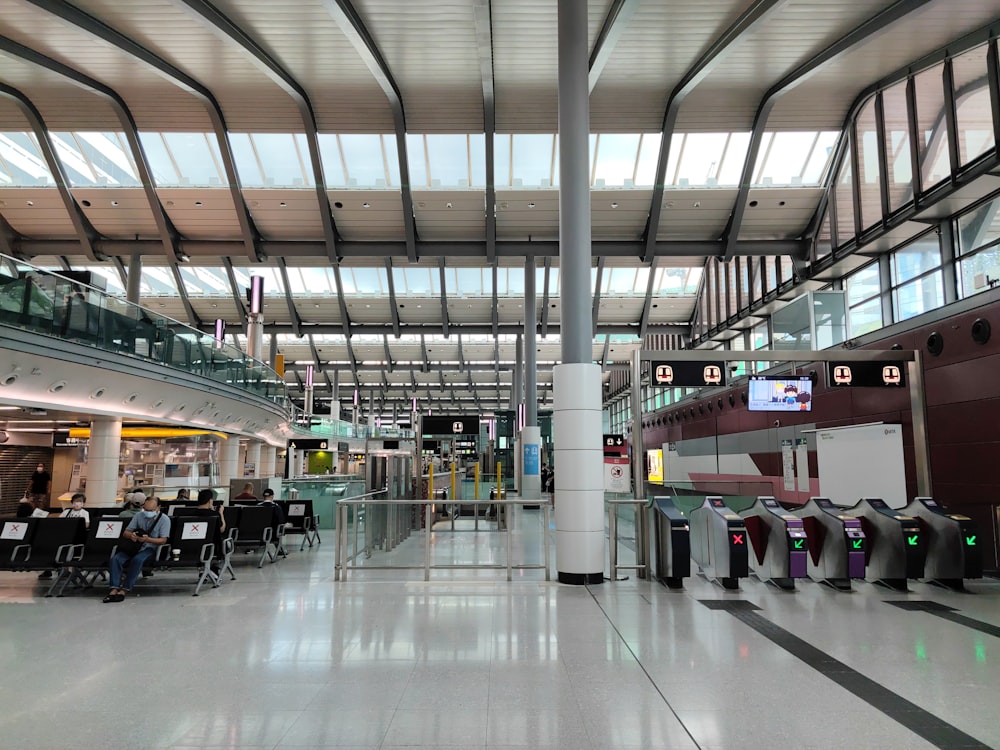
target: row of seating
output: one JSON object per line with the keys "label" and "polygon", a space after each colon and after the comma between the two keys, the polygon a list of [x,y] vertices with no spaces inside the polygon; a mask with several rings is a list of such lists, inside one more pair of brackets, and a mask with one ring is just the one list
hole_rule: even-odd
{"label": "row of seating", "polygon": [[[283,542],[286,530],[303,534],[302,550],[308,538],[320,541],[311,516],[311,501],[299,507],[289,507],[288,524],[275,525],[273,509],[266,506],[235,505],[225,507],[226,531],[217,550],[215,540],[219,517],[185,515],[186,506],[171,506],[171,540],[161,547],[147,565],[149,569],[195,568],[199,575],[194,594],[198,594],[207,580],[216,588],[222,583],[222,575],[228,572],[232,580],[237,579],[230,559],[236,549],[261,550],[258,568],[268,558],[273,562],[286,555]],[[86,588],[93,586],[98,577],[105,575],[111,558],[130,519],[112,515],[116,509],[95,508],[90,510],[91,520],[89,530],[82,518],[28,518],[0,519],[0,571],[58,571],[45,596],[61,596],[69,583]]]}

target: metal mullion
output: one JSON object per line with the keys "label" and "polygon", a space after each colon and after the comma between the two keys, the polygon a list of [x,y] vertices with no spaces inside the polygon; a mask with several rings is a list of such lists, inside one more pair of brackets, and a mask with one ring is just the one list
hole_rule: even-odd
{"label": "metal mullion", "polygon": [[[549,186],[555,186],[556,167],[558,152],[558,134],[553,134],[552,139],[552,146],[550,166],[550,175]],[[513,178],[513,172],[512,174],[512,180]]]}
{"label": "metal mullion", "polygon": [[75,132],[69,131],[69,134],[73,140],[77,147],[77,151],[92,173],[95,185],[100,185],[100,179],[97,169],[88,155],[82,146]]}
{"label": "metal mullion", "polygon": [[[760,185],[762,178],[762,174],[765,169],[776,138],[776,133],[771,131],[767,146],[764,151],[762,158],[758,158],[759,163],[759,167],[755,166],[755,177],[751,180],[751,185]],[[765,130],[764,136],[769,135]]]}
{"label": "metal mullion", "polygon": [[882,224],[891,212],[889,191],[889,178],[888,145],[885,130],[885,117],[883,95],[881,91],[876,95],[875,104],[876,137],[879,167],[879,181],[882,215]]}
{"label": "metal mullion", "polygon": [[185,287],[182,276],[175,261],[168,264],[175,281],[175,284],[183,306],[189,319],[190,325],[194,328],[200,328],[202,322],[192,306]]}
{"label": "metal mullion", "polygon": [[[835,177],[827,191],[827,208],[830,222],[831,242],[831,256],[839,246],[839,239],[837,209],[837,199],[836,192],[837,181]],[[817,235],[821,230],[823,218],[821,215],[817,231]]]}
{"label": "metal mullion", "polygon": [[492,326],[494,338],[498,335],[498,329],[499,325],[498,316],[498,267],[495,262],[492,268]]}
{"label": "metal mullion", "polygon": [[221,175],[225,173],[225,169],[223,165],[219,163],[212,145],[207,133],[202,133],[203,136],[206,142],[206,147],[210,154],[213,162],[214,167],[217,173]]}
{"label": "metal mullion", "polygon": [[[345,178],[345,185],[350,185],[350,173],[348,167],[348,163],[345,156],[343,145],[341,139],[341,134],[335,134],[337,148],[343,171]],[[391,181],[387,180],[387,185],[391,185]]]}
{"label": "metal mullion", "polygon": [[293,133],[291,135],[293,145],[300,170],[300,174],[302,175],[304,185],[309,186],[309,180],[306,168],[297,139],[295,136],[297,134]]}
{"label": "metal mullion", "polygon": [[427,134],[422,134],[421,138],[422,142],[425,162],[427,175],[426,181],[426,185],[429,189],[433,184],[433,180],[431,168],[431,162],[429,152],[429,148],[427,140]]}
{"label": "metal mullion", "polygon": [[252,133],[247,134],[251,147],[251,151],[260,172],[263,184],[267,186],[267,173],[265,169]]}
{"label": "metal mullion", "polygon": [[678,182],[678,177],[681,166],[686,145],[687,133],[682,133],[681,137],[678,156],[674,172],[670,179],[669,185],[676,185]]}
{"label": "metal mullion", "polygon": [[852,123],[850,130],[850,150],[849,154],[851,161],[851,187],[854,212],[855,237],[859,239],[862,231],[862,205],[860,191],[860,149],[857,136],[857,120]]}
{"label": "metal mullion", "polygon": [[592,188],[594,186],[599,156],[601,134],[597,133],[595,139],[595,144],[592,165],[591,163],[590,178],[589,183]]}
{"label": "metal mullion", "polygon": [[947,219],[939,223],[939,247],[941,262],[939,269],[942,273],[944,301],[945,305],[955,302],[959,299],[957,271],[958,271],[957,253],[953,220]]}
{"label": "metal mullion", "polygon": [[998,53],[998,44],[996,39],[992,39],[989,43],[987,58],[987,73],[989,89],[995,148],[996,152],[1000,155],[1000,53]]}
{"label": "metal mullion", "polygon": [[913,187],[914,203],[923,192],[922,179],[922,141],[920,137],[916,91],[915,76],[910,76],[907,80],[906,90],[907,114],[912,165],[911,172]]}
{"label": "metal mullion", "polygon": [[950,170],[950,181],[954,183],[961,165],[959,134],[957,119],[953,65],[952,58],[944,61],[942,79],[944,98],[944,112],[948,139]]}
{"label": "metal mullion", "polygon": [[896,287],[892,284],[891,261],[890,254],[883,254],[878,258],[879,286],[882,291],[879,295],[882,311],[883,327],[890,325],[895,321],[895,313],[893,301]]}
{"label": "metal mullion", "polygon": [[636,183],[638,170],[639,160],[642,151],[643,142],[645,135],[644,133],[640,133],[634,161],[632,176],[632,181],[633,187]]}
{"label": "metal mullion", "polygon": [[35,141],[52,177],[64,207],[73,226],[84,255],[94,263],[101,259],[94,246],[101,236],[91,224],[70,191],[70,183],[60,160],[57,155],[47,127],[41,114],[28,97],[18,90],[0,82],[0,94],[12,100],[26,118],[33,133]]}

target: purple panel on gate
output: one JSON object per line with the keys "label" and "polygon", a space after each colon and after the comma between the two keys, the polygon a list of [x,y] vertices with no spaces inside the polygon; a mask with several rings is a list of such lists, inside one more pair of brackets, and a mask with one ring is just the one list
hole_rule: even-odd
{"label": "purple panel on gate", "polygon": [[798,551],[792,550],[789,554],[789,573],[791,578],[803,578],[807,577],[807,552],[803,551]]}

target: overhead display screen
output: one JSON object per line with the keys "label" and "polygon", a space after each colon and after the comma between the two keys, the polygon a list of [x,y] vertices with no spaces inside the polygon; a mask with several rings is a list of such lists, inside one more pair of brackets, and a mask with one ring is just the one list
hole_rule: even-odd
{"label": "overhead display screen", "polygon": [[756,376],[749,379],[748,410],[755,411],[811,412],[813,384],[809,376]]}
{"label": "overhead display screen", "polygon": [[726,386],[726,375],[723,363],[709,361],[687,362],[672,362],[652,361],[650,366],[651,384],[655,386],[666,387],[693,387]]}
{"label": "overhead display screen", "polygon": [[877,361],[873,362],[828,362],[827,382],[830,387],[882,387],[897,388],[906,386],[905,373],[906,367],[904,362]]}

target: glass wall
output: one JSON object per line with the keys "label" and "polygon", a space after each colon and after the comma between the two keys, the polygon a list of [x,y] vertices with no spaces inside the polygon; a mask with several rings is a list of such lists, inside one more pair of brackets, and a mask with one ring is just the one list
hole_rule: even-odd
{"label": "glass wall", "polygon": [[944,305],[943,275],[941,269],[941,255],[939,242],[935,234],[928,234],[908,245],[895,251],[892,257],[892,289],[894,317],[896,321],[902,321]]}

